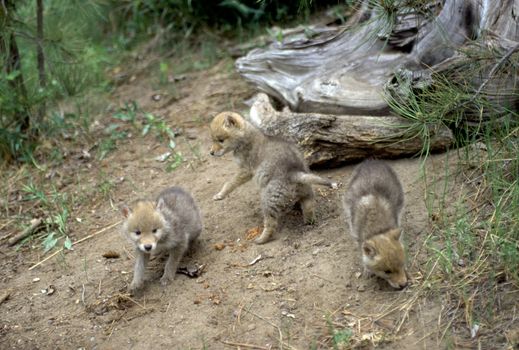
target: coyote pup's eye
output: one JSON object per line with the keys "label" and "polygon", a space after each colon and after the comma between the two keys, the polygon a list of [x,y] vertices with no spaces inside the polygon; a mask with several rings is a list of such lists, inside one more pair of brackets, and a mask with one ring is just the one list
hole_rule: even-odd
{"label": "coyote pup's eye", "polygon": [[135,233],[138,237],[141,233],[141,231],[140,230],[136,230]]}
{"label": "coyote pup's eye", "polygon": [[157,231],[156,227],[155,229],[152,230],[152,233],[156,233]]}
{"label": "coyote pup's eye", "polygon": [[225,140],[223,139],[218,139],[217,142],[220,143],[224,143]]}
{"label": "coyote pup's eye", "polygon": [[393,272],[390,270],[385,270],[384,273],[386,274],[390,274]]}

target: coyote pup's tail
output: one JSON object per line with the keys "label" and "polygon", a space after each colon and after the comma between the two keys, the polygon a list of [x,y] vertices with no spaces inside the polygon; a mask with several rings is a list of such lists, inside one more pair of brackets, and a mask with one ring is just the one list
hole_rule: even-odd
{"label": "coyote pup's tail", "polygon": [[313,185],[311,184],[327,186],[331,188],[336,189],[338,188],[338,184],[335,182],[310,173],[303,172],[299,171],[300,172],[296,172],[291,175],[291,180],[294,182],[304,184]]}

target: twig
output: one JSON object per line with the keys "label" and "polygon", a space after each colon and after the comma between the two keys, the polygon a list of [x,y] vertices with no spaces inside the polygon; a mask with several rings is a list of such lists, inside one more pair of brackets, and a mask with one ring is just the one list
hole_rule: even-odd
{"label": "twig", "polygon": [[230,341],[222,340],[221,341],[222,343],[240,348],[240,347],[252,349],[266,350],[270,350],[272,348],[270,347],[266,347],[252,344],[240,343]]}
{"label": "twig", "polygon": [[334,282],[330,280],[316,274],[311,274],[311,276],[321,279],[332,284],[336,282]]}
{"label": "twig", "polygon": [[1,304],[5,301],[10,297],[11,291],[9,290],[5,292],[0,296],[0,304]]}
{"label": "twig", "polygon": [[111,330],[109,336],[108,335],[108,340],[109,340],[113,333],[115,329],[115,323],[120,321],[124,316],[127,312],[127,310],[124,310],[124,311],[120,316],[113,320],[110,326]]}
{"label": "twig", "polygon": [[291,349],[295,349],[294,347],[290,345],[285,343],[283,339],[283,334],[280,327],[263,317],[247,309],[244,309],[246,312],[269,324],[275,328],[276,328],[279,334],[279,340],[278,340],[282,347],[283,348]]}
{"label": "twig", "polygon": [[[118,225],[123,221],[121,220],[108,226],[96,232],[77,241],[71,244],[74,246],[85,241],[98,235]],[[64,250],[64,248],[61,248],[55,252],[39,262],[29,268],[29,270],[31,270],[47,261],[48,260],[55,256]]]}
{"label": "twig", "polygon": [[516,44],[516,45],[510,48],[506,53],[492,68],[489,73],[487,77],[482,83],[471,98],[467,101],[459,105],[458,108],[460,108],[468,104],[473,102],[480,93],[493,77],[499,68],[513,53],[519,49],[519,44]]}
{"label": "twig", "polygon": [[501,59],[494,65],[489,73],[487,78],[483,82],[475,93],[474,98],[477,96],[488,83],[493,76],[499,68],[513,53],[519,49],[519,44],[514,45],[516,46],[511,47]]}
{"label": "twig", "polygon": [[[9,225],[15,220],[13,219],[11,219],[9,220],[0,226],[0,231],[2,230]],[[0,237],[0,241],[8,239],[9,237],[13,235],[13,232],[10,232],[4,236]]]}
{"label": "twig", "polygon": [[241,323],[241,314],[244,307],[244,303],[240,303],[240,306],[238,311],[237,316],[232,328],[232,331],[235,332],[236,325]]}
{"label": "twig", "polygon": [[127,295],[121,294],[119,294],[120,297],[124,299],[128,300],[132,302],[143,309],[147,309],[146,306],[139,303],[132,298]]}
{"label": "twig", "polygon": [[21,240],[27,237],[33,233],[42,223],[43,219],[39,218],[38,219],[34,219],[30,221],[30,226],[18,234],[17,234],[9,239],[8,242],[9,246],[12,246],[17,243]]}
{"label": "twig", "polygon": [[82,284],[82,288],[81,299],[83,305],[85,305],[85,286],[86,285]]}

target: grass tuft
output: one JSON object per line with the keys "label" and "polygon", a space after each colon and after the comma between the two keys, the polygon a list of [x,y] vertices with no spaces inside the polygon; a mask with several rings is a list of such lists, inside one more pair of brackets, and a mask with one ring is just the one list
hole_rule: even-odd
{"label": "grass tuft", "polygon": [[505,63],[499,58],[506,54],[504,50],[491,50],[474,45],[463,52],[466,57],[451,69],[440,72],[432,72],[426,83],[420,80],[421,85],[402,74],[393,86],[388,86],[388,103],[395,113],[406,119],[407,123],[402,123],[401,132],[408,137],[420,137],[423,141],[422,157],[426,158],[430,153],[432,131],[441,126],[447,126],[455,133],[458,149],[456,157],[445,162],[445,173],[438,179],[430,179],[425,166],[423,171],[428,184],[426,203],[430,211],[432,232],[425,243],[430,257],[428,284],[433,292],[442,297],[444,308],[442,315],[442,341],[455,347],[467,344],[489,347],[507,344],[503,333],[510,328],[514,317],[509,311],[515,302],[509,296],[519,292],[519,154],[519,114],[506,105],[518,97],[506,87],[506,76],[519,62],[519,55],[509,55],[510,61]]}

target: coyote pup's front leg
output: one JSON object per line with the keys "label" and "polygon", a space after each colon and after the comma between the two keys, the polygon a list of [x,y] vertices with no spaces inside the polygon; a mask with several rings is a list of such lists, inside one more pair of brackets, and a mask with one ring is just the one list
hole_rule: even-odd
{"label": "coyote pup's front leg", "polygon": [[220,192],[216,194],[213,198],[215,200],[221,200],[223,199],[230,193],[238,187],[247,182],[252,178],[252,174],[251,172],[242,170],[233,177],[230,181],[226,182]]}
{"label": "coyote pup's front leg", "polygon": [[137,255],[134,270],[134,274],[133,279],[128,289],[131,294],[138,294],[143,287],[144,279],[144,275],[149,258],[149,254],[144,253],[137,249],[136,252]]}
{"label": "coyote pup's front leg", "polygon": [[169,284],[175,277],[176,272],[180,261],[182,257],[187,249],[187,245],[183,244],[179,244],[181,245],[177,246],[170,250],[168,259],[165,265],[164,273],[160,280],[162,285],[165,286]]}

